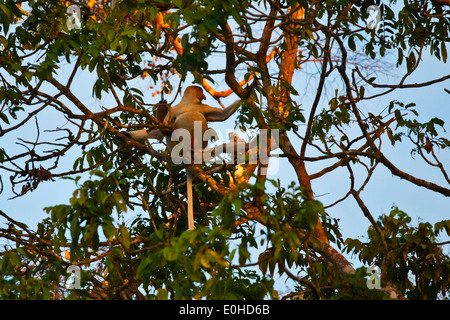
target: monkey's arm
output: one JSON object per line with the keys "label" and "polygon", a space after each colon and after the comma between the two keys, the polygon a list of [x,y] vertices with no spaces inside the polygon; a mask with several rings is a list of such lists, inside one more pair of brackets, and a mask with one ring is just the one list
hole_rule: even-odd
{"label": "monkey's arm", "polygon": [[207,121],[213,122],[224,121],[227,119],[236,111],[240,104],[241,100],[237,100],[225,109],[213,108],[214,107],[205,106],[205,111],[204,109],[203,113]]}

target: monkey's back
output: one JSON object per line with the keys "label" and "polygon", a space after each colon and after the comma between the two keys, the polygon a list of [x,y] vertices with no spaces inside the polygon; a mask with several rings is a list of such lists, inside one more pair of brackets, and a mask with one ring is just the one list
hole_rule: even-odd
{"label": "monkey's back", "polygon": [[206,118],[204,116],[201,112],[194,111],[185,112],[181,113],[176,117],[174,122],[173,122],[172,126],[174,130],[179,129],[183,129],[187,130],[190,134],[191,138],[191,145],[193,148],[196,144],[195,141],[204,148],[206,147],[208,142],[203,141],[203,136],[204,132],[208,129]]}

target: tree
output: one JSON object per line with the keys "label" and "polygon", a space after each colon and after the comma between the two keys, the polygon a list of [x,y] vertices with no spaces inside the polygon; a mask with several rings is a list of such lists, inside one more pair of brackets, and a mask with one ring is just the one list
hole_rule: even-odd
{"label": "tree", "polygon": [[[450,197],[450,180],[444,163],[450,144],[444,133],[444,121],[437,117],[423,120],[415,103],[399,101],[396,95],[401,89],[424,89],[450,79],[448,74],[416,83],[408,82],[426,53],[446,63],[450,8],[442,1],[375,2],[376,8],[362,1],[237,1],[233,0],[185,1],[33,1],[1,1],[0,69],[1,73],[0,146],[1,191],[10,186],[13,197],[25,197],[43,184],[62,178],[74,180],[75,189],[68,203],[45,208],[49,216],[34,230],[0,210],[4,222],[0,234],[7,241],[0,252],[1,298],[80,299],[223,299],[292,299],[395,298],[432,299],[449,297],[450,260],[443,250],[448,242],[439,240],[445,233],[450,236],[450,220],[414,225],[406,213],[394,205],[390,213],[375,218],[364,199],[371,196],[363,191],[380,170],[389,170],[393,181],[399,178],[423,189],[425,196],[431,192]],[[267,176],[267,163],[188,165],[194,177],[196,229],[187,232],[185,196],[186,166],[173,164],[163,144],[132,140],[124,131],[145,128],[163,128],[155,114],[157,105],[169,97],[172,103],[189,80],[203,87],[218,103],[235,96],[243,101],[234,128],[279,134],[279,162],[290,167],[296,178],[284,182]],[[352,199],[352,214],[368,218],[367,241],[344,238],[332,210],[337,204]],[[435,168],[442,177],[429,181],[405,170],[392,159],[398,149],[386,147],[386,143],[395,146],[412,144],[411,154],[421,166]],[[343,195],[330,185],[329,193],[336,195],[335,201],[325,204],[318,200],[313,182],[336,174],[350,183]],[[81,267],[81,289],[67,290],[67,269],[71,264]],[[399,80],[392,85],[392,76],[385,83],[378,63],[392,61]],[[282,296],[273,288],[276,277],[291,279],[296,287]],[[308,80],[315,84],[311,103],[303,104]],[[384,97],[391,99],[380,110],[374,102]],[[91,91],[83,83],[85,77],[95,78]],[[378,266],[379,275],[366,273],[369,266]],[[361,262],[355,267],[349,256],[350,252]],[[380,281],[378,290],[371,289],[371,280]],[[378,8],[382,23],[375,26],[375,17]],[[305,70],[315,66],[319,72],[307,75]],[[137,88],[144,83],[151,88],[145,93]],[[15,141],[22,148],[21,152],[6,142]]]}

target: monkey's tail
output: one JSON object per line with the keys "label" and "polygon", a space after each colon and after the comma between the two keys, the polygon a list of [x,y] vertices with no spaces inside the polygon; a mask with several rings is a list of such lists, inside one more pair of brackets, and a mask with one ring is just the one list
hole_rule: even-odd
{"label": "monkey's tail", "polygon": [[194,230],[194,224],[193,205],[193,199],[192,180],[192,176],[188,169],[186,169],[187,173],[187,192],[188,212],[188,226],[189,230]]}

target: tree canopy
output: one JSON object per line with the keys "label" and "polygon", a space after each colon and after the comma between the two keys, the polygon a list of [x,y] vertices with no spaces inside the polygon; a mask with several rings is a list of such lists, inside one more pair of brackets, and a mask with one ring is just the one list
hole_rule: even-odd
{"label": "tree canopy", "polygon": [[[425,198],[433,193],[445,200],[450,196],[450,180],[447,169],[450,145],[442,116],[422,117],[423,109],[432,114],[449,102],[433,108],[400,99],[399,91],[428,89],[450,79],[446,63],[449,38],[450,7],[446,1],[407,0],[403,1],[179,0],[0,1],[0,191],[22,201],[44,184],[56,184],[62,179],[73,181],[73,196],[45,209],[48,216],[35,227],[28,227],[25,213],[20,221],[1,209],[0,299],[449,299],[450,260],[445,251],[450,233],[450,221],[444,207],[440,222],[416,222],[395,204],[390,211],[375,217],[367,201],[372,195],[366,190],[380,172],[389,172],[389,180],[377,185],[380,190],[396,180],[422,189]],[[194,83],[208,92],[208,103],[225,106],[230,98],[242,100],[233,123],[222,124],[237,133],[236,139],[250,139],[244,134],[277,133],[279,149],[271,151],[270,163],[237,163],[227,161],[198,165],[173,164],[164,142],[132,140],[125,132],[145,128],[165,128],[155,115],[159,103],[177,103],[184,88]],[[351,204],[349,216],[364,216],[369,222],[368,230],[360,229],[361,239],[344,235],[333,209],[343,201]],[[195,231],[186,230],[186,169],[194,176]],[[423,60],[434,60],[446,66],[418,82],[411,82]],[[330,182],[326,191],[334,197],[323,201],[315,188],[317,181],[332,181],[337,178],[345,188]],[[81,274],[80,288],[69,289],[68,266],[79,266]],[[293,284],[288,293],[276,289],[274,283],[289,279]],[[414,160],[416,169],[402,168],[402,159]],[[437,174],[424,179],[421,169],[432,168]],[[267,169],[276,161],[279,171],[268,176]]]}

